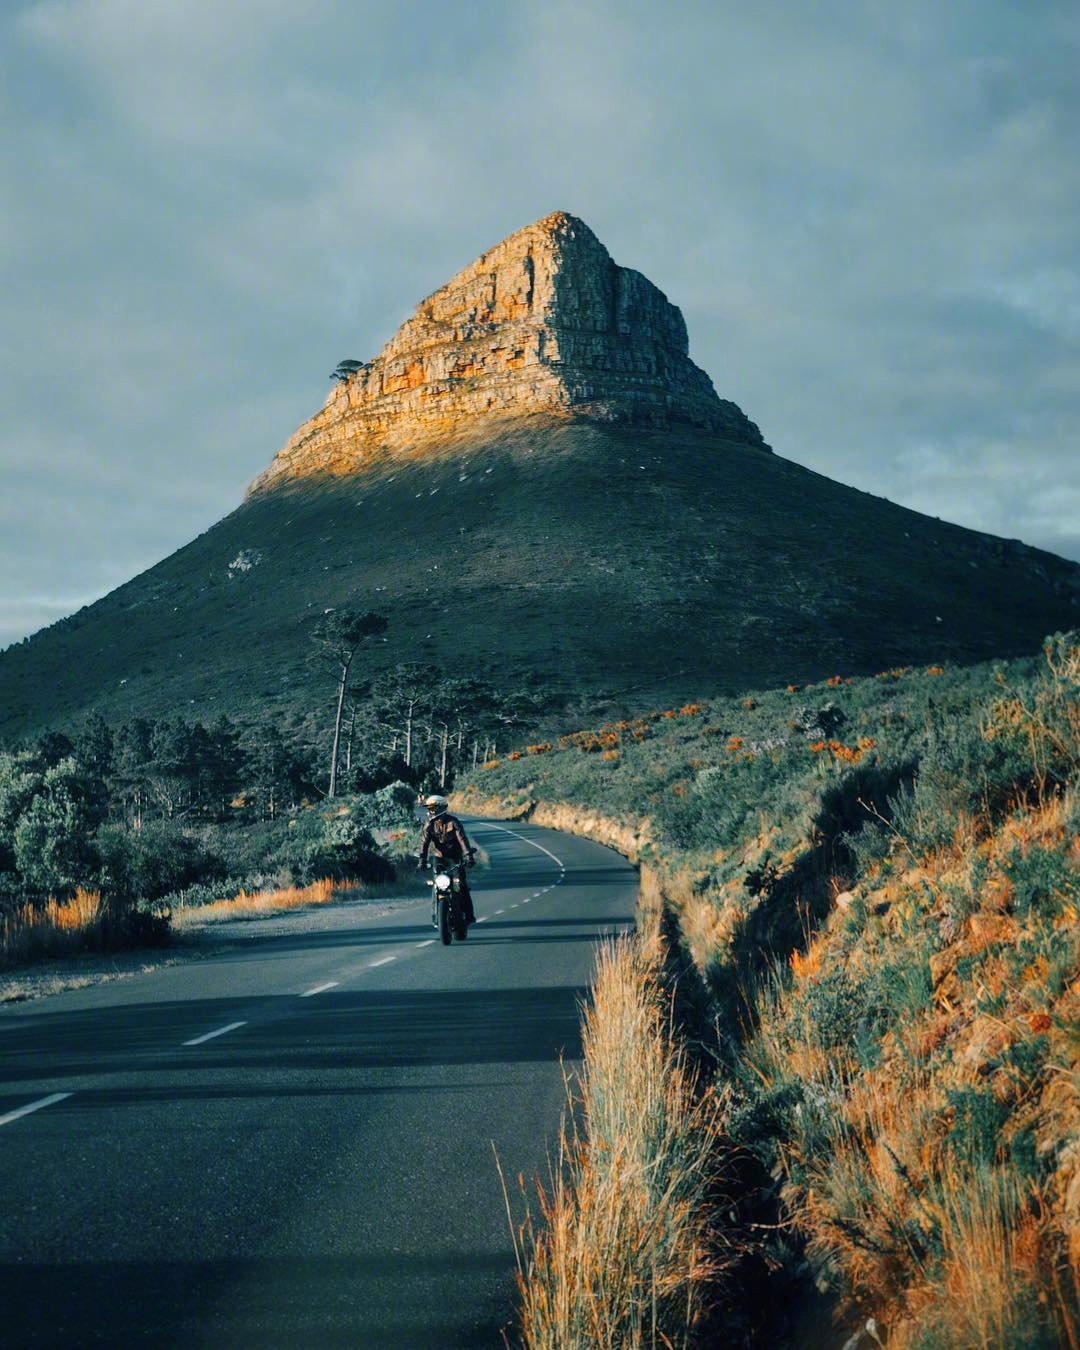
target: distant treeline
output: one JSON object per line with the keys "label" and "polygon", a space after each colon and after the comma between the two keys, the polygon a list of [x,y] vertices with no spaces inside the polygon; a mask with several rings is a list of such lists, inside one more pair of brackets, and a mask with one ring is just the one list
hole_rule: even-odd
{"label": "distant treeline", "polygon": [[327,874],[381,880],[392,873],[384,835],[412,827],[411,808],[419,791],[451,785],[459,770],[493,754],[497,736],[527,728],[545,706],[544,696],[527,688],[504,694],[481,681],[445,679],[432,665],[402,665],[365,685],[349,685],[336,721],[289,738],[275,724],[241,726],[222,714],[209,725],[196,719],[136,717],[113,726],[94,712],[74,732],[46,731],[33,742],[0,753],[0,908],[69,896],[79,888],[97,890],[121,905],[208,898],[271,878],[303,883]]}

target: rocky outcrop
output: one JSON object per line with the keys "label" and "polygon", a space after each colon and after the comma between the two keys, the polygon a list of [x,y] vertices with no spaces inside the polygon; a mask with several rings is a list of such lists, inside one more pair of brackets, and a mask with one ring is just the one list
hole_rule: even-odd
{"label": "rocky outcrop", "polygon": [[617,266],[593,232],[577,218],[559,211],[511,235],[422,302],[378,356],[337,382],[321,411],[299,429],[248,491],[254,492],[295,477],[356,472],[384,453],[400,453],[460,431],[464,423],[539,414],[658,426],[686,422],[715,432],[727,439],[768,450],[758,429],[734,403],[717,397],[710,378],[689,359],[687,330],[681,312],[641,273]]}

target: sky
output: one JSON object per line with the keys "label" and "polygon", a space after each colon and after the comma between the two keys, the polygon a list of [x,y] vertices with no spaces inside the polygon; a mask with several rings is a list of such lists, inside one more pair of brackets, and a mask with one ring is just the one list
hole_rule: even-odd
{"label": "sky", "polygon": [[4,316],[0,370],[0,648],[78,609],[175,551],[240,504],[246,486],[324,400],[338,360],[373,357],[424,297],[509,233],[557,209],[583,217],[619,264],[642,271],[684,311],[693,359],[759,426],[776,453],[846,483],[926,513],[1080,559],[1080,13],[1076,0],[647,0],[401,0],[2,0],[0,11],[0,269]]}

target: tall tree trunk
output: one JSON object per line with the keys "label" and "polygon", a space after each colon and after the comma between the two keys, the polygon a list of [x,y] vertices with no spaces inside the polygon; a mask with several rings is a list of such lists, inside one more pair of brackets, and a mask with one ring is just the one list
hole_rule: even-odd
{"label": "tall tree trunk", "polygon": [[351,663],[352,653],[342,663],[334,729],[333,745],[328,794],[328,798],[334,798],[336,794],[338,761],[341,731],[348,673]]}

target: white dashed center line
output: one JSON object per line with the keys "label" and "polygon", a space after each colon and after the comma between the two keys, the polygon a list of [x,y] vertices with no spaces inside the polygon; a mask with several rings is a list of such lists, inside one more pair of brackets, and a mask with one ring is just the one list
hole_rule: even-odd
{"label": "white dashed center line", "polygon": [[332,988],[337,987],[339,982],[335,981],[330,981],[303,992],[300,996],[305,998],[313,996],[326,991]]}
{"label": "white dashed center line", "polygon": [[392,962],[396,959],[396,955],[388,955],[370,963],[368,967],[370,969],[382,966]]}
{"label": "white dashed center line", "polygon": [[71,1092],[58,1092],[50,1095],[13,1110],[0,1117],[0,1127],[55,1103],[73,1096]]}
{"label": "white dashed center line", "polygon": [[183,1046],[195,1046],[221,1036],[246,1024],[246,1021],[237,1021],[199,1036],[183,1042]]}
{"label": "white dashed center line", "polygon": [[431,938],[413,944],[417,947],[425,947],[429,945],[433,945],[436,940],[432,938]]}

